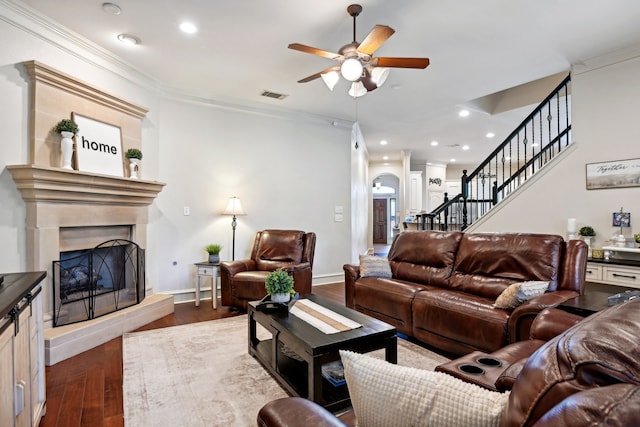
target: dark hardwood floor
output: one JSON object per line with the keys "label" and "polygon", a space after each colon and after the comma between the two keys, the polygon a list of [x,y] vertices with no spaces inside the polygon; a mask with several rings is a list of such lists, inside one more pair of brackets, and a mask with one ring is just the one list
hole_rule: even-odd
{"label": "dark hardwood floor", "polygon": [[[46,414],[41,421],[40,427],[72,427],[76,426],[107,427],[124,426],[122,384],[123,380],[122,365],[122,338],[116,338],[106,343],[52,366],[46,368],[46,383],[47,401]],[[147,330],[236,316],[242,313],[232,311],[229,307],[219,307],[214,311],[211,305],[205,301],[196,308],[194,303],[176,304],[174,313],[141,327],[138,331]],[[344,283],[314,286],[314,293],[344,305]]]}

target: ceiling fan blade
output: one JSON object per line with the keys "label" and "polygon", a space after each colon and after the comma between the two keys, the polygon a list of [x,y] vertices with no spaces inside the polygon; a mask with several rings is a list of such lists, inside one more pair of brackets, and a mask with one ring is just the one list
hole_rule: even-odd
{"label": "ceiling fan blade", "polygon": [[394,34],[395,30],[388,26],[382,25],[376,25],[371,31],[365,38],[362,43],[358,46],[357,51],[368,55],[372,55],[390,36]]}
{"label": "ceiling fan blade", "polygon": [[401,68],[410,68],[423,69],[427,67],[430,63],[429,58],[400,58],[382,57],[372,58],[372,65],[378,67]]}
{"label": "ceiling fan blade", "polygon": [[297,43],[288,44],[288,48],[306,53],[314,54],[315,55],[325,57],[331,59],[338,59],[342,57],[342,55],[338,53],[331,52],[308,46]]}
{"label": "ceiling fan blade", "polygon": [[338,66],[334,66],[309,76],[305,78],[298,81],[298,83],[305,83],[316,79],[321,77],[322,74],[328,73],[334,71],[339,71],[340,67]]}

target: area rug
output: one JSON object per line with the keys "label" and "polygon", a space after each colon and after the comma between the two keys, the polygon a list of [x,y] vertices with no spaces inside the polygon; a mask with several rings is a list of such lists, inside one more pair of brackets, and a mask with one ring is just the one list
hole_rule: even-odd
{"label": "area rug", "polygon": [[[123,336],[123,363],[124,367],[123,392],[125,425],[130,427],[179,426],[191,427],[232,426],[255,426],[257,413],[262,406],[272,400],[288,395],[257,361],[248,354],[248,323],[246,315],[235,317],[134,333],[128,333]],[[449,360],[415,344],[398,339],[398,364],[432,370],[439,364]],[[370,354],[383,359],[385,353],[381,350]],[[264,329],[260,336],[266,338]]]}

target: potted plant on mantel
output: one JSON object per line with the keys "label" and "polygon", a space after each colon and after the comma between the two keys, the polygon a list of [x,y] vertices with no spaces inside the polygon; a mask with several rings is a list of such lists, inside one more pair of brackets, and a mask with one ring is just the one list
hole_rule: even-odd
{"label": "potted plant on mantel", "polygon": [[138,172],[139,168],[138,163],[143,157],[141,150],[134,148],[130,148],[125,152],[125,156],[128,160],[129,158],[130,179],[138,179]]}
{"label": "potted plant on mantel", "polygon": [[288,274],[288,272],[283,269],[279,269],[269,273],[265,281],[265,287],[268,294],[271,298],[272,302],[286,303],[290,300],[291,296],[295,295],[294,286],[294,281],[292,276]]}
{"label": "potted plant on mantel", "polygon": [[62,135],[61,148],[63,160],[62,168],[73,170],[71,164],[73,152],[73,141],[72,139],[79,130],[77,123],[70,119],[62,119],[56,124],[55,131]]}
{"label": "potted plant on mantel", "polygon": [[220,259],[219,254],[222,248],[222,246],[218,244],[210,244],[205,247],[205,249],[209,255],[208,261],[211,263],[219,263]]}

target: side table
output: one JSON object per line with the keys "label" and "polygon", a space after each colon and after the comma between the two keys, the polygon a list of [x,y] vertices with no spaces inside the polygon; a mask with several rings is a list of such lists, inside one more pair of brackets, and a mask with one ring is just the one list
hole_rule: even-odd
{"label": "side table", "polygon": [[203,278],[212,277],[212,285],[211,289],[212,297],[212,304],[214,309],[217,309],[218,289],[218,281],[219,263],[201,262],[195,263],[197,270],[197,283],[195,295],[196,299],[195,305],[199,307],[200,301],[201,281]]}

